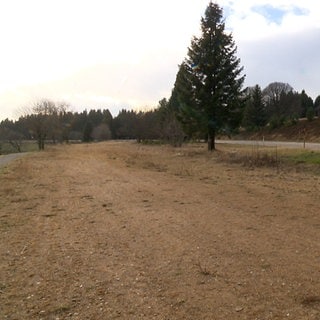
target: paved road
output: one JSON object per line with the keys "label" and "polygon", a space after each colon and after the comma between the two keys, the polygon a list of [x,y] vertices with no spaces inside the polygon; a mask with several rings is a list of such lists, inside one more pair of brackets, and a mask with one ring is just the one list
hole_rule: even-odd
{"label": "paved road", "polygon": [[11,154],[5,155],[0,155],[0,168],[5,166],[10,162],[27,154],[28,153],[15,153]]}
{"label": "paved road", "polygon": [[311,150],[320,150],[320,143],[310,143],[306,142],[304,146],[304,142],[292,142],[272,141],[252,140],[251,141],[243,140],[218,140],[215,142],[222,144],[237,144],[248,145],[252,145],[257,146],[255,145],[264,146],[275,146],[287,148],[303,149],[303,148]]}

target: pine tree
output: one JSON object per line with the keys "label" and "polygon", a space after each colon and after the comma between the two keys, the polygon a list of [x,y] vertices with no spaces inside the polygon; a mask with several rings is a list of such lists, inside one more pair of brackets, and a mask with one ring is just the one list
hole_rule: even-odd
{"label": "pine tree", "polygon": [[314,108],[314,103],[311,97],[310,97],[306,94],[305,90],[302,90],[301,95],[301,102],[302,112],[301,117],[303,117],[303,118],[307,116],[307,113],[311,114],[310,113]]}
{"label": "pine tree", "polygon": [[320,95],[318,95],[315,100],[314,102],[314,106],[315,112],[318,117],[320,116]]}
{"label": "pine tree", "polygon": [[181,123],[177,119],[175,109],[176,104],[174,95],[168,102],[165,98],[159,101],[159,106],[158,110],[160,123],[161,127],[161,134],[163,139],[168,142],[172,145],[179,148],[182,144],[185,134],[181,127]]}
{"label": "pine tree", "polygon": [[203,136],[203,128],[205,126],[199,126],[199,121],[201,121],[196,110],[191,107],[196,105],[195,101],[194,92],[190,78],[192,75],[191,70],[187,64],[183,62],[180,67],[176,77],[176,80],[172,94],[169,100],[168,106],[176,115],[177,119],[181,122],[183,130],[187,135],[189,137],[198,138]]}
{"label": "pine tree", "polygon": [[92,136],[93,126],[91,122],[89,121],[88,120],[85,124],[84,128],[83,129],[83,142],[91,142],[93,140]]}
{"label": "pine tree", "polygon": [[222,9],[216,4],[210,2],[205,12],[205,16],[201,20],[201,28],[202,32],[200,37],[194,37],[189,48],[187,57],[183,62],[177,75],[176,82],[173,90],[173,94],[177,94],[179,103],[178,110],[178,116],[182,123],[187,133],[191,130],[194,133],[200,135],[206,135],[208,139],[208,150],[215,150],[215,136],[217,132],[222,130],[231,129],[238,126],[241,120],[241,113],[243,105],[241,98],[242,93],[241,89],[244,79],[241,75],[243,68],[239,66],[240,61],[235,55],[237,49],[233,40],[232,35],[225,32],[225,27]]}
{"label": "pine tree", "polygon": [[259,85],[256,85],[253,89],[248,99],[247,98],[246,106],[244,111],[243,120],[243,124],[247,130],[255,130],[262,127],[266,124],[266,113],[265,106],[263,102],[262,94],[261,89]]}

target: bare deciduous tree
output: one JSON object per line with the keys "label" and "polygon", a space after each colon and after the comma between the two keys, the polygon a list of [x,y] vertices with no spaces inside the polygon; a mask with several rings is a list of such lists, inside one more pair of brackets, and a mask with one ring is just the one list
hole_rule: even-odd
{"label": "bare deciduous tree", "polygon": [[33,105],[28,112],[29,116],[30,124],[30,130],[33,136],[37,139],[38,143],[39,150],[43,150],[45,143],[46,139],[52,139],[54,143],[58,136],[62,134],[63,127],[60,120],[62,115],[66,112],[68,106],[63,103],[57,104],[50,100],[46,99],[42,99]]}
{"label": "bare deciduous tree", "polygon": [[[23,135],[18,132],[8,128],[4,127],[2,128],[0,128],[0,143],[3,142],[10,144],[13,149],[18,152],[21,152],[22,143]],[[1,151],[0,153],[1,155]]]}
{"label": "bare deciduous tree", "polygon": [[262,94],[266,102],[276,103],[279,102],[280,98],[282,93],[286,93],[286,94],[293,90],[292,86],[291,85],[287,83],[277,82],[272,82],[274,83],[270,83],[263,91]]}

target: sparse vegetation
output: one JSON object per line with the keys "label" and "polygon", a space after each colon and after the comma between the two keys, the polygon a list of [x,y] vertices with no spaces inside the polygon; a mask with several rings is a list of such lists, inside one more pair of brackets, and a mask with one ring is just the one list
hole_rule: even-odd
{"label": "sparse vegetation", "polygon": [[222,161],[229,163],[240,164],[244,166],[249,168],[262,167],[274,167],[278,169],[281,163],[281,159],[279,156],[277,147],[262,147],[258,145],[253,144],[252,146],[242,146],[237,148],[228,146],[224,146],[225,151],[218,154],[218,158]]}
{"label": "sparse vegetation", "polygon": [[289,151],[289,150],[284,154],[283,155],[283,160],[287,161],[289,163],[299,164],[316,165],[320,165],[320,152],[312,151],[305,151],[307,150],[300,151],[294,150],[296,151]]}
{"label": "sparse vegetation", "polygon": [[214,275],[214,273],[209,270],[208,266],[204,264],[199,261],[194,265],[198,268],[198,272],[203,275],[207,276],[212,275]]}
{"label": "sparse vegetation", "polygon": [[[239,162],[221,161],[220,156],[245,155],[260,159],[265,152],[272,158],[276,150],[220,144],[216,153],[206,153],[206,143],[189,144],[177,149],[167,145],[145,145],[134,142],[111,142],[50,146],[44,151],[17,160],[0,173],[0,301],[2,318],[27,319],[86,318],[153,319],[216,319],[237,318],[241,319],[268,318],[282,319],[294,310],[296,319],[305,319],[319,311],[317,272],[319,233],[319,177],[306,171],[285,170],[278,174],[272,167],[258,166],[252,171]],[[279,158],[294,151],[278,149]]]}

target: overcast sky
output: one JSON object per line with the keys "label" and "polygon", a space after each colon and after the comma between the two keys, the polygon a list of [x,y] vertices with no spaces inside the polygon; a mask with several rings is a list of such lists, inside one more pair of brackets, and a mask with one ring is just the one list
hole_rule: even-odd
{"label": "overcast sky", "polygon": [[[45,98],[70,103],[72,112],[87,109],[108,108],[115,117],[121,108],[130,108],[143,109],[157,106],[159,100],[170,97],[178,67],[185,57],[193,35],[199,35],[200,21],[210,0],[27,0],[0,0],[0,37],[1,41],[0,62],[0,120],[7,118],[14,119],[19,117],[23,109],[39,99]],[[223,7],[227,30],[232,32],[246,76],[245,86],[259,85],[263,88],[273,81],[287,82],[297,91],[304,89],[314,100],[320,93],[320,6],[317,0],[221,0],[216,2]]]}

